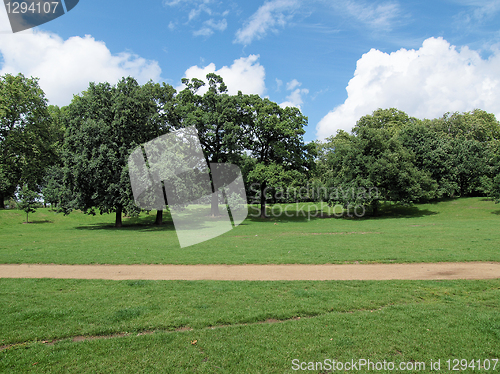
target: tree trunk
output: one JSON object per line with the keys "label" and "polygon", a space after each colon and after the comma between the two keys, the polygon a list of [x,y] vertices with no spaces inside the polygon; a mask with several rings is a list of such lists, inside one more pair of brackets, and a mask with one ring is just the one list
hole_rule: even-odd
{"label": "tree trunk", "polygon": [[157,210],[156,218],[155,223],[155,225],[162,225],[162,222],[163,210]]}
{"label": "tree trunk", "polygon": [[0,194],[0,209],[5,209],[4,198],[4,196],[1,192]]}
{"label": "tree trunk", "polygon": [[122,227],[122,207],[120,206],[118,206],[116,210],[116,214],[115,227]]}
{"label": "tree trunk", "polygon": [[261,211],[260,217],[263,218],[267,218],[266,211],[266,182],[263,182],[261,185],[260,199]]}
{"label": "tree trunk", "polygon": [[372,212],[374,217],[377,217],[378,216],[378,212],[379,204],[378,200],[372,202]]}
{"label": "tree trunk", "polygon": [[218,203],[218,191],[216,191],[216,192],[212,194],[211,203],[211,213],[212,217],[215,217],[220,216],[219,208]]}

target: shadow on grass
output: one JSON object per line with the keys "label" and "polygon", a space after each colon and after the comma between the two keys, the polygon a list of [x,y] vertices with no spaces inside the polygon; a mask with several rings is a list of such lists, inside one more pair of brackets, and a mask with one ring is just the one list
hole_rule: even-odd
{"label": "shadow on grass", "polygon": [[82,230],[115,230],[138,231],[171,231],[175,229],[172,220],[169,218],[164,218],[162,225],[155,225],[155,216],[150,215],[148,216],[142,217],[124,218],[122,222],[122,227],[115,227],[114,223],[98,223],[90,224],[82,226],[76,226],[75,229]]}
{"label": "shadow on grass", "polygon": [[[356,210],[357,217],[352,210],[348,213],[346,212],[342,215],[338,213],[334,214],[333,208],[328,214],[328,210],[324,207],[322,216],[312,208],[308,215],[307,206],[302,210],[288,210],[288,217],[285,213],[279,214],[272,214],[279,209],[267,208],[266,210],[268,217],[263,219],[259,216],[249,214],[249,216],[245,219],[254,222],[261,222],[283,220],[287,221],[302,222],[330,218],[352,220],[376,220],[392,218],[413,218],[431,216],[439,213],[426,209],[422,209],[417,206],[408,206],[384,204],[379,209],[378,216],[373,216],[372,212],[369,207],[365,207],[365,213],[361,215],[362,209]],[[314,208],[314,205],[309,206]]]}
{"label": "shadow on grass", "polygon": [[[332,209],[329,212],[324,205],[322,216],[315,209],[313,204],[309,205],[305,204],[302,210],[300,204],[298,209],[288,210],[285,215],[284,210],[274,209],[275,206],[267,208],[268,218],[262,218],[253,212],[248,215],[245,221],[254,222],[269,222],[278,221],[305,222],[330,218],[349,220],[377,220],[393,218],[413,218],[431,216],[439,213],[426,209],[422,209],[417,206],[406,206],[387,204],[383,204],[380,208],[377,216],[373,216],[369,207],[367,206],[363,216],[361,210],[357,210],[358,216],[356,216],[352,210],[347,214],[341,215]],[[174,231],[175,227],[170,217],[164,218],[162,225],[155,225],[155,216],[150,216],[143,217],[125,218],[123,222],[123,226],[119,228],[115,227],[113,223],[98,223],[74,227],[79,230],[116,230],[139,231],[149,232],[150,231]],[[205,220],[202,219],[197,221],[193,221],[190,230],[203,229]],[[243,222],[238,226],[245,226],[250,223]],[[207,216],[207,221],[211,218]],[[311,210],[308,214],[308,208]]]}
{"label": "shadow on grass", "polygon": [[[54,223],[54,221],[46,220],[32,220],[34,221],[29,221],[28,224],[39,224],[50,223]],[[26,224],[25,220],[23,223],[22,221],[22,224]]]}
{"label": "shadow on grass", "polygon": [[500,215],[500,210],[495,210],[497,211],[492,211],[491,214]]}

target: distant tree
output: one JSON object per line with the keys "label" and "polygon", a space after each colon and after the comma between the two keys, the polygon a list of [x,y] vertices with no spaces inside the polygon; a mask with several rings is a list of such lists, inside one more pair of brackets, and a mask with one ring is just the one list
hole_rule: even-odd
{"label": "distant tree", "polygon": [[67,192],[64,185],[64,170],[62,166],[56,165],[52,165],[46,169],[45,175],[43,179],[42,186],[42,195],[45,202],[50,204],[54,208],[58,207],[64,200]]}
{"label": "distant tree", "polygon": [[36,208],[37,200],[39,196],[35,191],[29,189],[26,183],[19,192],[18,195],[18,209],[23,210],[26,214],[26,223],[28,223],[28,217],[29,213],[36,213]]}
{"label": "distant tree", "polygon": [[405,126],[400,135],[402,143],[415,154],[415,163],[418,168],[428,172],[438,185],[436,197],[449,196],[466,196],[487,194],[491,186],[493,175],[493,143],[500,140],[500,126],[494,115],[485,112],[481,110],[475,110],[471,112],[446,114],[442,118],[431,120],[425,120],[418,123]]}
{"label": "distant tree", "polygon": [[4,208],[4,200],[13,196],[18,187],[27,184],[29,189],[36,191],[42,180],[44,168],[54,162],[55,157],[50,136],[50,117],[44,92],[39,86],[37,78],[27,78],[21,74],[15,76],[8,74],[0,77],[0,174],[2,181],[0,185],[0,208]]}
{"label": "distant tree", "polygon": [[456,162],[453,156],[454,151],[452,142],[450,138],[439,133],[429,126],[429,121],[422,121],[405,127],[399,134],[399,139],[405,148],[406,148],[415,155],[414,164],[421,170],[427,172],[436,183],[435,197],[437,198],[454,196],[458,194],[460,189],[457,176],[457,171],[455,167]]}
{"label": "distant tree", "polygon": [[492,176],[488,190],[488,195],[495,199],[495,203],[500,203],[500,141],[495,141],[497,142],[492,142],[491,146],[492,164],[493,165],[492,170]]}
{"label": "distant tree", "polygon": [[133,149],[159,135],[166,129],[160,127],[159,107],[161,100],[154,94],[157,87],[152,82],[140,87],[134,78],[129,77],[121,79],[114,87],[108,83],[90,84],[88,89],[79,96],[75,96],[68,108],[68,126],[63,150],[65,186],[70,193],[71,201],[65,201],[65,210],[79,209],[89,214],[95,214],[97,208],[100,214],[115,212],[115,227],[122,226],[122,211],[131,214],[139,210],[134,204],[128,170],[128,158]]}
{"label": "distant tree", "polygon": [[389,201],[409,204],[424,198],[432,198],[436,185],[427,173],[418,169],[414,163],[414,156],[400,142],[398,134],[405,124],[415,121],[396,109],[375,111],[371,116],[362,117],[354,128],[352,136],[341,130],[331,141],[334,151],[329,153],[327,161],[331,168],[333,177],[329,182],[329,187],[334,187],[338,192],[331,200],[347,205],[370,205],[374,216],[378,214],[380,202]]}

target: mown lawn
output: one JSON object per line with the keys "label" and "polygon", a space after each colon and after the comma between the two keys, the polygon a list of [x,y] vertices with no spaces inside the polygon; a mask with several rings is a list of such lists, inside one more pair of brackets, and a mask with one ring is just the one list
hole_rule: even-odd
{"label": "mown lawn", "polygon": [[[30,279],[0,279],[0,372],[13,373],[138,373],[293,373],[297,363],[343,361],[369,360],[373,362],[426,363],[425,370],[408,370],[404,372],[430,372],[430,362],[441,360],[441,372],[448,372],[446,360],[467,360],[466,373],[500,371],[494,360],[500,358],[500,280],[476,281],[330,281],[321,282],[129,281]],[[125,220],[125,228],[113,228],[113,216],[86,216],[77,212],[65,217],[43,208],[30,217],[31,224],[23,224],[23,212],[8,210],[0,211],[0,263],[132,264],[137,263],[168,263],[189,264],[396,262],[481,261],[500,261],[500,206],[481,198],[467,198],[409,207],[386,206],[378,218],[307,218],[308,205],[299,205],[297,210],[288,210],[294,217],[277,215],[267,220],[250,217],[242,225],[218,238],[181,250],[171,222],[159,227],[151,226],[154,215]],[[326,366],[309,372],[332,373]],[[470,363],[490,364],[490,371]],[[389,372],[363,369],[350,372]]]}
{"label": "mown lawn", "polygon": [[[20,210],[0,210],[0,263],[122,264],[149,263],[191,264],[300,263],[389,262],[495,261],[500,261],[500,206],[485,198],[463,198],[431,204],[416,205],[412,207],[387,206],[378,218],[324,218],[314,217],[316,207],[311,204],[292,205],[287,212],[290,218],[283,213],[284,206],[274,206],[269,219],[249,217],[241,225],[219,237],[190,247],[180,248],[173,225],[168,216],[162,228],[152,225],[154,214],[124,220],[125,227],[118,229],[113,227],[114,215],[87,216],[77,211],[66,217],[46,209],[40,209],[30,217],[31,224],[22,224],[26,217]],[[308,209],[312,212],[308,220]]]}
{"label": "mown lawn", "polygon": [[[292,362],[322,362],[326,359],[347,362],[363,359],[378,362],[410,363],[423,362],[427,364],[425,372],[430,372],[430,362],[440,360],[444,372],[446,360],[460,359],[492,361],[500,356],[500,280],[480,281],[434,281],[262,282],[215,282],[49,280],[22,280],[2,279],[0,283],[2,318],[0,324],[1,339],[0,372],[18,373],[23,372],[120,373],[155,372],[178,373],[292,373]],[[324,373],[328,370],[313,370]]]}

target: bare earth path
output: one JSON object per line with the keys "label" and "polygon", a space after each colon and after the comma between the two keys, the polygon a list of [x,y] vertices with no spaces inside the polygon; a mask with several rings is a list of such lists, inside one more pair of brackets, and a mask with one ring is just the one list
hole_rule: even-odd
{"label": "bare earth path", "polygon": [[43,264],[0,264],[0,278],[52,278],[75,279],[140,280],[229,280],[233,281],[252,280],[370,280],[426,280],[449,279],[493,279],[500,278],[500,262],[469,262],[467,263],[422,263],[400,264],[331,264],[319,265],[297,264],[273,265],[65,265]]}

